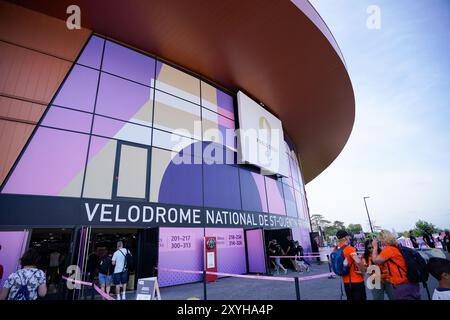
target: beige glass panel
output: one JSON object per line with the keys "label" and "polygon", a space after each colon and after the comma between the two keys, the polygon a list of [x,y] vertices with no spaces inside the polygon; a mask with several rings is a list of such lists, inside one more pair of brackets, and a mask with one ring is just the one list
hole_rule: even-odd
{"label": "beige glass panel", "polygon": [[[117,142],[115,140],[111,140],[98,137],[92,137],[90,154],[86,174],[83,197],[88,198],[111,199],[112,191]],[[98,152],[94,151],[98,149]]]}
{"label": "beige glass panel", "polygon": [[120,161],[118,179],[117,196],[120,197],[145,198],[146,183],[147,177],[147,165],[148,149],[126,145],[122,145],[120,156]]}

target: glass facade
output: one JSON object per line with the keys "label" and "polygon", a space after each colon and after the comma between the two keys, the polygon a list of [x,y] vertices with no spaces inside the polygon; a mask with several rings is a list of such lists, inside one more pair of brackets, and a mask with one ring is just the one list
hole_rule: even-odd
{"label": "glass facade", "polygon": [[[305,193],[295,149],[291,143],[286,142],[285,159],[289,162],[290,176],[283,178],[263,176],[250,167],[236,164],[236,138],[226,134],[228,129],[235,129],[234,102],[233,96],[196,77],[156,59],[96,35],[92,36],[59,90],[24,153],[3,189],[2,193],[27,194],[107,199],[130,198],[162,203],[265,212],[308,220]],[[181,164],[175,164],[172,158],[181,156],[188,162]],[[224,160],[225,164],[214,163],[219,159]]]}
{"label": "glass facade", "polygon": [[[150,56],[93,34],[59,89],[2,189],[2,193],[112,200],[122,200],[259,212],[298,218],[302,227],[293,229],[294,239],[301,241],[307,253],[309,249],[309,219],[306,197],[298,158],[293,144],[286,138],[284,157],[289,163],[290,173],[288,177],[263,176],[254,166],[237,164],[237,138],[229,132],[235,130],[235,97],[199,78]],[[244,245],[242,241],[227,241],[231,239],[244,239],[244,229],[188,228],[160,228],[159,266],[200,270],[202,266],[202,241],[204,235],[218,236],[219,271],[241,273],[246,272]],[[168,239],[172,236],[183,232],[194,240],[195,245],[184,251],[173,252]],[[176,284],[199,280],[197,276],[161,272],[161,285]],[[176,163],[179,158],[184,160],[183,164]]]}

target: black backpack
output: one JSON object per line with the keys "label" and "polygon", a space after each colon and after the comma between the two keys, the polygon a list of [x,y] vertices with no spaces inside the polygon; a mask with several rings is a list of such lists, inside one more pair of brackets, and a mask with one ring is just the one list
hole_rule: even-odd
{"label": "black backpack", "polygon": [[[397,247],[404,259],[407,267],[406,276],[409,282],[416,283],[423,283],[427,282],[429,275],[427,268],[427,264],[425,260],[416,250],[406,247],[401,246]],[[406,273],[402,268],[391,259],[388,259],[397,266],[400,275],[402,276]]]}
{"label": "black backpack", "polygon": [[125,256],[125,260],[124,269],[125,270],[133,271],[134,269],[134,259],[129,250],[127,248],[127,251],[126,256],[120,249],[119,251]]}
{"label": "black backpack", "polygon": [[99,272],[106,275],[110,275],[113,273],[114,269],[112,264],[112,260],[110,256],[106,255],[107,256],[102,257],[99,264]]}

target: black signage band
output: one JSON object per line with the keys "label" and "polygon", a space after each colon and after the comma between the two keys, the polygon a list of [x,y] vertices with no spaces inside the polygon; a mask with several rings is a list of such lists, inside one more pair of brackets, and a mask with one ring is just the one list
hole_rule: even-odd
{"label": "black signage band", "polygon": [[257,212],[188,206],[171,205],[156,203],[121,201],[40,196],[1,194],[0,199],[0,226],[19,226],[23,227],[56,226],[71,226],[82,225],[86,226],[117,227],[216,227],[263,228],[267,229],[296,228],[305,223],[295,217]]}

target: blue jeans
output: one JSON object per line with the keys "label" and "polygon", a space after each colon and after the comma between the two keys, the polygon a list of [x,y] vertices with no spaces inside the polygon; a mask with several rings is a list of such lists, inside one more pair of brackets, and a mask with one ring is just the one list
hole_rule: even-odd
{"label": "blue jeans", "polygon": [[112,276],[111,275],[107,275],[100,273],[99,274],[99,281],[100,285],[104,285],[109,286],[111,283]]}

